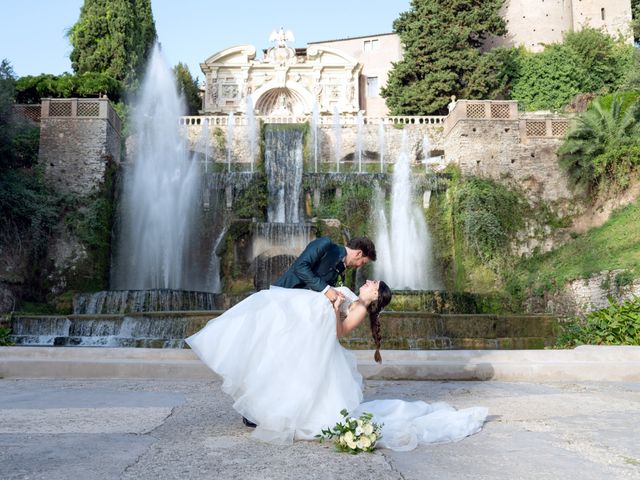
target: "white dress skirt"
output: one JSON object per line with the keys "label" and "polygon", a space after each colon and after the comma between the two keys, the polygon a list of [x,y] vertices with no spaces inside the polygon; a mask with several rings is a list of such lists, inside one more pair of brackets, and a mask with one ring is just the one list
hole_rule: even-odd
{"label": "white dress skirt", "polygon": [[[480,430],[487,416],[487,409],[480,406],[458,411],[443,403],[407,402],[400,400],[378,400],[362,403],[362,377],[358,371],[355,356],[338,342],[333,307],[323,294],[309,290],[272,287],[252,295],[209,322],[203,329],[185,340],[203,362],[223,379],[222,390],[234,399],[234,410],[258,425],[252,433],[254,438],[274,444],[290,444],[295,439],[313,439],[324,428],[331,427],[342,418],[339,412],[345,408],[354,415],[364,412],[373,413],[375,422],[384,424],[379,446],[400,450],[411,450],[419,444],[455,441]],[[357,296],[343,286],[342,291],[348,300],[343,303],[345,310]]]}

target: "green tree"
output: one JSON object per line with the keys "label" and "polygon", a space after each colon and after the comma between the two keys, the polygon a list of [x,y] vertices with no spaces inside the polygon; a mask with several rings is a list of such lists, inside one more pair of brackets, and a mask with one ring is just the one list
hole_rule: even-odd
{"label": "green tree", "polygon": [[568,32],[561,43],[547,45],[543,51],[538,53],[522,51],[518,59],[517,76],[513,82],[511,93],[512,98],[519,101],[526,110],[560,109],[569,103],[572,98],[579,93],[594,93],[603,94],[615,91],[623,83],[629,79],[629,72],[633,69],[634,48],[598,30],[591,28],[586,28],[578,32]]}
{"label": "green tree", "polygon": [[179,62],[173,69],[177,84],[179,93],[184,97],[187,107],[188,115],[197,115],[199,110],[202,108],[202,102],[200,95],[197,78],[193,78],[187,65]]}
{"label": "green tree", "polygon": [[11,163],[12,151],[11,145],[12,141],[12,110],[14,102],[15,88],[15,74],[11,65],[7,59],[3,59],[0,65],[0,171],[7,165]]}
{"label": "green tree", "polygon": [[41,98],[48,97],[58,98],[85,97],[96,97],[101,94],[106,94],[110,100],[116,102],[121,98],[123,88],[121,83],[113,78],[103,73],[88,72],[75,75],[67,73],[57,76],[49,74],[44,74],[37,76],[24,76],[16,80],[15,90],[17,103],[24,103],[31,104],[40,103]]}
{"label": "green tree", "polygon": [[102,73],[123,82],[128,86],[136,86],[145,62],[156,39],[155,23],[153,19],[150,0],[85,0],[80,12],[80,17],[68,33],[73,49],[70,56],[73,70],[81,74],[89,72]]}
{"label": "green tree", "polygon": [[484,40],[490,35],[501,35],[505,33],[505,23],[499,12],[504,0],[412,0],[410,10],[402,13],[393,23],[394,31],[398,33],[404,48],[404,58],[393,66],[386,87],[382,89],[382,93],[392,114],[422,115],[442,112],[453,94],[459,95],[466,87],[470,94],[476,93],[468,86],[482,56],[480,49]]}
{"label": "green tree", "polygon": [[640,165],[640,143],[638,139],[640,134],[640,107],[637,102],[624,109],[624,97],[619,96],[614,98],[609,107],[600,99],[595,100],[588,111],[578,117],[568,134],[567,139],[558,151],[560,163],[575,186],[586,189],[587,193],[595,193],[598,188],[614,186],[622,189],[628,184],[629,172]]}

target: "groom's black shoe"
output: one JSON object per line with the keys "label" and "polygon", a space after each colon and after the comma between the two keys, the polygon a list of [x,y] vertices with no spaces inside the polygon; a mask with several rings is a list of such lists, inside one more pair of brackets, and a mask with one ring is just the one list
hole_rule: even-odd
{"label": "groom's black shoe", "polygon": [[248,420],[247,418],[243,417],[242,417],[244,425],[251,428],[255,428],[257,425],[254,423]]}

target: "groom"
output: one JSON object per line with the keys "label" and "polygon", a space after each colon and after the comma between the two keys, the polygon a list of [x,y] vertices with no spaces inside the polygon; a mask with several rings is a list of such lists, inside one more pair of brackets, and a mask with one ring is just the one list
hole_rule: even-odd
{"label": "groom", "polygon": [[333,287],[346,268],[358,268],[376,259],[376,252],[374,243],[368,237],[356,237],[349,240],[345,246],[335,244],[327,237],[321,237],[310,242],[293,264],[273,285],[286,288],[304,288],[324,293],[327,298],[333,303],[340,295]]}
{"label": "groom", "polygon": [[[310,242],[293,264],[273,285],[285,288],[297,288],[308,289],[321,292],[333,303],[338,297],[343,295],[334,289],[338,278],[348,268],[358,268],[376,259],[376,252],[374,243],[368,237],[356,237],[349,240],[345,246],[335,244],[327,237],[320,237]],[[243,422],[247,427],[255,428],[256,424],[243,417]]]}

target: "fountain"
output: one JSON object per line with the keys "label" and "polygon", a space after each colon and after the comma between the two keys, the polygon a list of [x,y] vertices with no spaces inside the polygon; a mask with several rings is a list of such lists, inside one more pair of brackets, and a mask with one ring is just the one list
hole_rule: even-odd
{"label": "fountain", "polygon": [[336,169],[336,173],[340,173],[340,161],[342,156],[341,135],[340,114],[339,114],[337,106],[334,106],[333,111],[333,127],[335,139],[335,155]]}
{"label": "fountain", "polygon": [[188,267],[192,262],[190,255],[198,247],[198,239],[194,229],[196,225],[201,183],[199,162],[189,157],[185,142],[176,128],[177,118],[184,113],[184,106],[178,95],[173,73],[155,46],[142,86],[139,100],[132,110],[135,114],[133,120],[137,141],[136,153],[132,163],[124,169],[123,190],[116,233],[115,252],[112,268],[111,287],[116,290],[174,289],[206,290],[203,273]]}
{"label": "fountain", "polygon": [[442,286],[432,266],[431,237],[423,213],[414,202],[410,163],[408,153],[406,130],[403,130],[402,145],[394,170],[389,216],[387,216],[382,193],[378,193],[375,204],[375,216],[377,232],[375,240],[379,258],[374,267],[376,277],[384,280],[394,289],[429,290],[437,290]]}
{"label": "fountain", "polygon": [[380,163],[380,173],[384,173],[385,171],[384,159],[385,143],[385,134],[384,123],[380,122],[378,130],[378,151]]}

